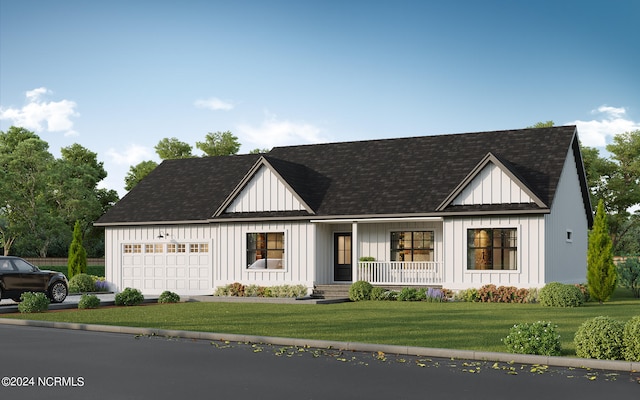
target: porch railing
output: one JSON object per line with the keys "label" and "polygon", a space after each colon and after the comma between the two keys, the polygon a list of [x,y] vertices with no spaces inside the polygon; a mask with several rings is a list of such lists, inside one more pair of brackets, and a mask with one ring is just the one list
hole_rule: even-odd
{"label": "porch railing", "polygon": [[375,261],[367,261],[358,263],[357,280],[364,280],[374,284],[401,285],[409,284],[418,285],[440,285],[444,280],[443,270],[441,262],[429,262]]}

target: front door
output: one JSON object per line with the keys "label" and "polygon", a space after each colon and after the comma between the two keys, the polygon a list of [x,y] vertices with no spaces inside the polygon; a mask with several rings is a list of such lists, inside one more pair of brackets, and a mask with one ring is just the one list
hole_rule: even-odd
{"label": "front door", "polygon": [[334,281],[352,281],[352,238],[351,233],[334,233]]}

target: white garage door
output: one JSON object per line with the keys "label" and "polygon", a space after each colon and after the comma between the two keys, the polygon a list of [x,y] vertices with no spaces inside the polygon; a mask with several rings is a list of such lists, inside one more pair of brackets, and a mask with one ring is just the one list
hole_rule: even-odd
{"label": "white garage door", "polygon": [[160,244],[146,245],[124,245],[122,257],[122,286],[140,289],[143,294],[159,294],[166,290],[172,291],[181,295],[199,295],[212,293],[210,256],[207,245],[202,243],[177,246]]}

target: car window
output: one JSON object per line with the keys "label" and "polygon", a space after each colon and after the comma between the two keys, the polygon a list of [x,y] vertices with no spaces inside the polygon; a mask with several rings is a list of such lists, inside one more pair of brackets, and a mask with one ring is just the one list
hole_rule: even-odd
{"label": "car window", "polygon": [[0,271],[14,271],[14,269],[9,260],[4,260],[0,261]]}
{"label": "car window", "polygon": [[15,261],[14,259],[14,264],[20,273],[21,272],[33,272],[34,270],[33,266],[25,261],[24,260],[16,259]]}

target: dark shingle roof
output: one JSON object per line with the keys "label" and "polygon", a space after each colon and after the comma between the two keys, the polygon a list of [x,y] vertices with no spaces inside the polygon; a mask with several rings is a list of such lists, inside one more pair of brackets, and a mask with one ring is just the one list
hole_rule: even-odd
{"label": "dark shingle roof", "polygon": [[[315,213],[315,217],[340,216],[419,214],[431,214],[490,151],[547,206],[551,206],[567,153],[572,147],[575,136],[575,126],[459,134],[393,139],[281,147],[274,148],[264,158],[287,182]],[[97,222],[101,224],[137,222],[189,221],[210,219],[261,156],[247,155],[165,161]],[[464,207],[452,207],[442,211],[465,211]],[[520,206],[510,207],[514,210],[524,209]],[[499,205],[493,207],[493,212],[500,209]],[[221,218],[230,216],[222,213]]]}

